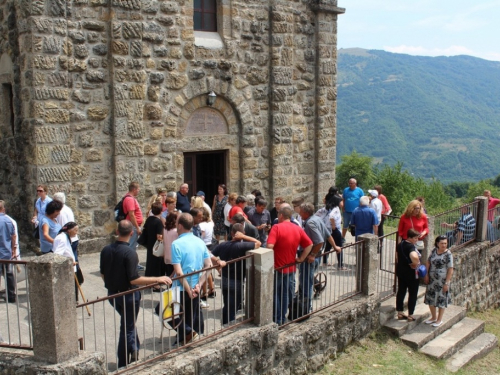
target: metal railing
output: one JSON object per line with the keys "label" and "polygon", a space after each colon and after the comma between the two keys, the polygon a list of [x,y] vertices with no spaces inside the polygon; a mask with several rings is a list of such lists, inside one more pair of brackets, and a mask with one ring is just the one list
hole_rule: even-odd
{"label": "metal railing", "polygon": [[487,223],[487,239],[493,244],[500,243],[500,207],[495,207],[488,210]]}
{"label": "metal railing", "polygon": [[[253,270],[253,254],[230,261],[223,269],[216,266],[174,278],[172,286],[149,285],[77,305],[78,313],[78,332],[81,350],[98,351],[105,353],[108,371],[118,372],[136,367],[157,359],[162,356],[180,349],[211,338],[237,326],[253,320],[253,295],[247,293],[249,276],[245,278],[247,269]],[[204,307],[200,297],[190,299],[182,290],[177,297],[175,285],[182,285],[182,279],[203,273],[212,274],[215,283],[214,298],[207,298]],[[128,322],[133,344],[129,347],[120,345],[120,325],[122,321]],[[174,301],[171,300],[164,305],[172,315],[168,314],[160,303],[165,297],[164,292],[174,296]],[[128,303],[129,309],[123,309]]]}
{"label": "metal railing", "polygon": [[3,289],[0,293],[5,302],[0,304],[0,343],[0,347],[33,350],[31,313],[30,309],[29,294],[29,285],[26,261],[0,260],[0,273]]}
{"label": "metal railing", "polygon": [[448,238],[448,245],[452,250],[461,248],[470,243],[476,239],[478,200],[454,209],[443,212],[434,216],[434,236],[443,235]]}
{"label": "metal railing", "polygon": [[395,294],[395,273],[396,259],[395,259],[397,240],[398,232],[396,231],[380,237],[379,238],[379,244],[378,248],[379,258],[379,267],[377,275],[377,292],[382,300],[389,298]]}
{"label": "metal railing", "polygon": [[[273,320],[280,325],[280,329],[293,322],[298,322],[306,319],[312,315],[332,306],[352,298],[361,293],[361,280],[363,240],[344,247],[339,255],[333,250],[316,256],[315,263],[304,262],[300,263],[295,262],[275,269],[274,276]],[[333,258],[337,257],[337,266],[320,265],[321,259],[326,254]]]}

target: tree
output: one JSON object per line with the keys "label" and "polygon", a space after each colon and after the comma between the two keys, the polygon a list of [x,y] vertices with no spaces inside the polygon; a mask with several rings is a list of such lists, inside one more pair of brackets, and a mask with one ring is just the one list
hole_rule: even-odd
{"label": "tree", "polygon": [[471,184],[468,190],[466,198],[466,202],[471,202],[473,201],[475,197],[484,195],[483,194],[484,190],[490,190],[492,194],[492,196],[496,197],[500,196],[500,188],[497,187],[493,185],[487,180],[482,180],[477,183],[473,184]]}
{"label": "tree", "polygon": [[372,164],[373,160],[371,157],[362,155],[354,150],[350,155],[343,155],[341,158],[341,163],[336,170],[336,183],[339,188],[347,186],[348,180],[351,178],[355,178],[359,187],[361,187],[365,190],[372,187],[374,176]]}

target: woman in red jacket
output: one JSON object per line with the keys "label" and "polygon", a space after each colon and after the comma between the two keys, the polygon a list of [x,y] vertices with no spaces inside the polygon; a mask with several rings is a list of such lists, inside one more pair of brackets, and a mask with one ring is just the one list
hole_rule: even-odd
{"label": "woman in red jacket", "polygon": [[398,226],[399,242],[401,239],[406,240],[407,238],[408,229],[413,229],[421,234],[418,238],[419,241],[426,237],[429,231],[428,226],[428,220],[426,215],[423,211],[422,203],[417,200],[412,200],[408,205],[405,211],[401,217]]}

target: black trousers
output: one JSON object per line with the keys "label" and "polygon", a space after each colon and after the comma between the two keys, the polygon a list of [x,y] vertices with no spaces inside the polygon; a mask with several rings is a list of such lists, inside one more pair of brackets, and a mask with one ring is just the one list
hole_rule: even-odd
{"label": "black trousers", "polygon": [[17,284],[15,274],[15,264],[2,264],[0,271],[0,276],[4,281],[6,285],[6,294],[7,292],[6,299],[10,302],[14,302],[16,299],[16,294]]}
{"label": "black trousers", "polygon": [[404,275],[398,277],[398,289],[396,297],[396,311],[404,311],[404,301],[407,291],[409,295],[408,300],[408,311],[409,315],[413,315],[417,301],[419,284],[419,279],[415,279],[415,274],[414,272]]}

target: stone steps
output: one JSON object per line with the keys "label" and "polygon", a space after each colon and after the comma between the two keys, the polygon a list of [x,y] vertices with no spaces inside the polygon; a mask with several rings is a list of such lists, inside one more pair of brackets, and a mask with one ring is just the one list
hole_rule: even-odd
{"label": "stone steps", "polygon": [[441,359],[448,358],[459,350],[472,340],[484,332],[485,323],[482,321],[465,317],[465,318],[454,325],[449,329],[426,344],[419,350],[420,352],[437,359]]}
{"label": "stone steps", "polygon": [[456,372],[472,361],[483,357],[496,348],[498,344],[498,340],[495,335],[488,333],[483,333],[466,345],[449,359],[446,364],[446,369],[451,372]]}
{"label": "stone steps", "polygon": [[[386,322],[395,318],[396,314],[396,297],[391,297],[381,303],[379,319],[380,325],[384,326]],[[424,305],[425,287],[420,287],[419,290],[416,308],[416,311],[420,305]],[[407,298],[406,296],[404,306],[407,310]],[[429,308],[425,305],[427,309]]]}
{"label": "stone steps", "polygon": [[394,310],[392,319],[388,319],[383,326],[385,330],[398,337],[401,337],[411,330],[415,328],[416,326],[430,317],[430,312],[428,306],[422,303],[417,303],[414,314],[416,320],[412,322],[408,322],[407,320],[398,320],[395,317],[396,312]]}
{"label": "stone steps", "polygon": [[422,322],[409,332],[400,337],[402,341],[409,346],[415,349],[419,349],[439,335],[444,332],[464,318],[466,314],[466,309],[462,307],[450,305],[446,310],[443,319],[443,324],[437,328]]}

